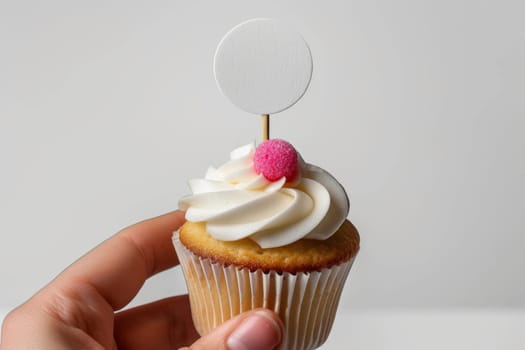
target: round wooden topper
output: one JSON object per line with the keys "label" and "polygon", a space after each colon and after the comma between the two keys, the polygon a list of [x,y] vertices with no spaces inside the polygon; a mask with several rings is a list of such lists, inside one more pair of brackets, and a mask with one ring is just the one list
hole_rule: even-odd
{"label": "round wooden topper", "polygon": [[238,25],[229,31],[219,43],[214,60],[214,74],[220,90],[233,104],[246,111],[258,115],[278,113],[294,105],[305,93],[311,80],[313,64],[310,49],[301,35],[280,23],[270,19],[252,19]]}

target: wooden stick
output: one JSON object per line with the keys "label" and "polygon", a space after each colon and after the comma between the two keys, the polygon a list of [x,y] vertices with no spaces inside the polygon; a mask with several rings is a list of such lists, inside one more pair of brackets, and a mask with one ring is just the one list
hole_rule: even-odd
{"label": "wooden stick", "polygon": [[263,114],[262,117],[262,142],[263,142],[269,139],[270,135],[269,136],[270,122],[270,118],[269,114]]}

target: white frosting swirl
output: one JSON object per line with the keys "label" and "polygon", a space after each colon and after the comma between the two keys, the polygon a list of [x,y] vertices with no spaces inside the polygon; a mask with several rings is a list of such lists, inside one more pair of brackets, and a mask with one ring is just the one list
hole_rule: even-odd
{"label": "white frosting swirl", "polygon": [[194,222],[205,222],[207,230],[216,240],[233,241],[248,237],[256,242],[263,248],[269,248],[287,245],[303,238],[323,240],[331,236],[340,226],[346,218],[349,208],[349,202],[345,190],[330,174],[318,167],[300,161],[302,175],[293,183],[287,183],[284,177],[272,183],[254,172],[253,166],[254,144],[249,144],[238,148],[231,152],[229,161],[218,168],[209,167],[204,179],[194,179],[189,182],[192,194],[179,200],[179,208],[186,211],[186,220]]}

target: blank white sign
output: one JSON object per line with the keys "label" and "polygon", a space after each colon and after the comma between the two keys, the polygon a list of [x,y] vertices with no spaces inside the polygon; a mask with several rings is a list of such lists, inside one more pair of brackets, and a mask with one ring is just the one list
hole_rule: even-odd
{"label": "blank white sign", "polygon": [[308,87],[312,73],[312,58],[309,47],[301,35],[279,22],[269,19],[252,19],[238,25],[228,32],[219,44],[214,58],[214,71],[217,83],[221,91],[234,104],[245,111],[255,114],[273,114],[284,110],[295,104],[304,94]]}

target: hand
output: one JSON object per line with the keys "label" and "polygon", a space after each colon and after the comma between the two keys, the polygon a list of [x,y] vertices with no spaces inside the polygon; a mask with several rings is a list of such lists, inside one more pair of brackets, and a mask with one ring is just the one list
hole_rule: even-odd
{"label": "hand", "polygon": [[192,324],[188,295],[176,296],[120,312],[115,312],[130,302],[148,277],[178,264],[178,260],[171,242],[172,233],[182,225],[184,218],[183,212],[175,212],[142,222],[125,229],[103,243],[71,265],[48,285],[27,301],[9,314],[4,321],[0,350],[51,349],[55,350],[68,349],[175,349],[186,346],[190,349],[270,350],[276,348],[282,340],[283,326],[276,314],[268,310],[259,309],[242,314],[228,321],[200,339]]}

